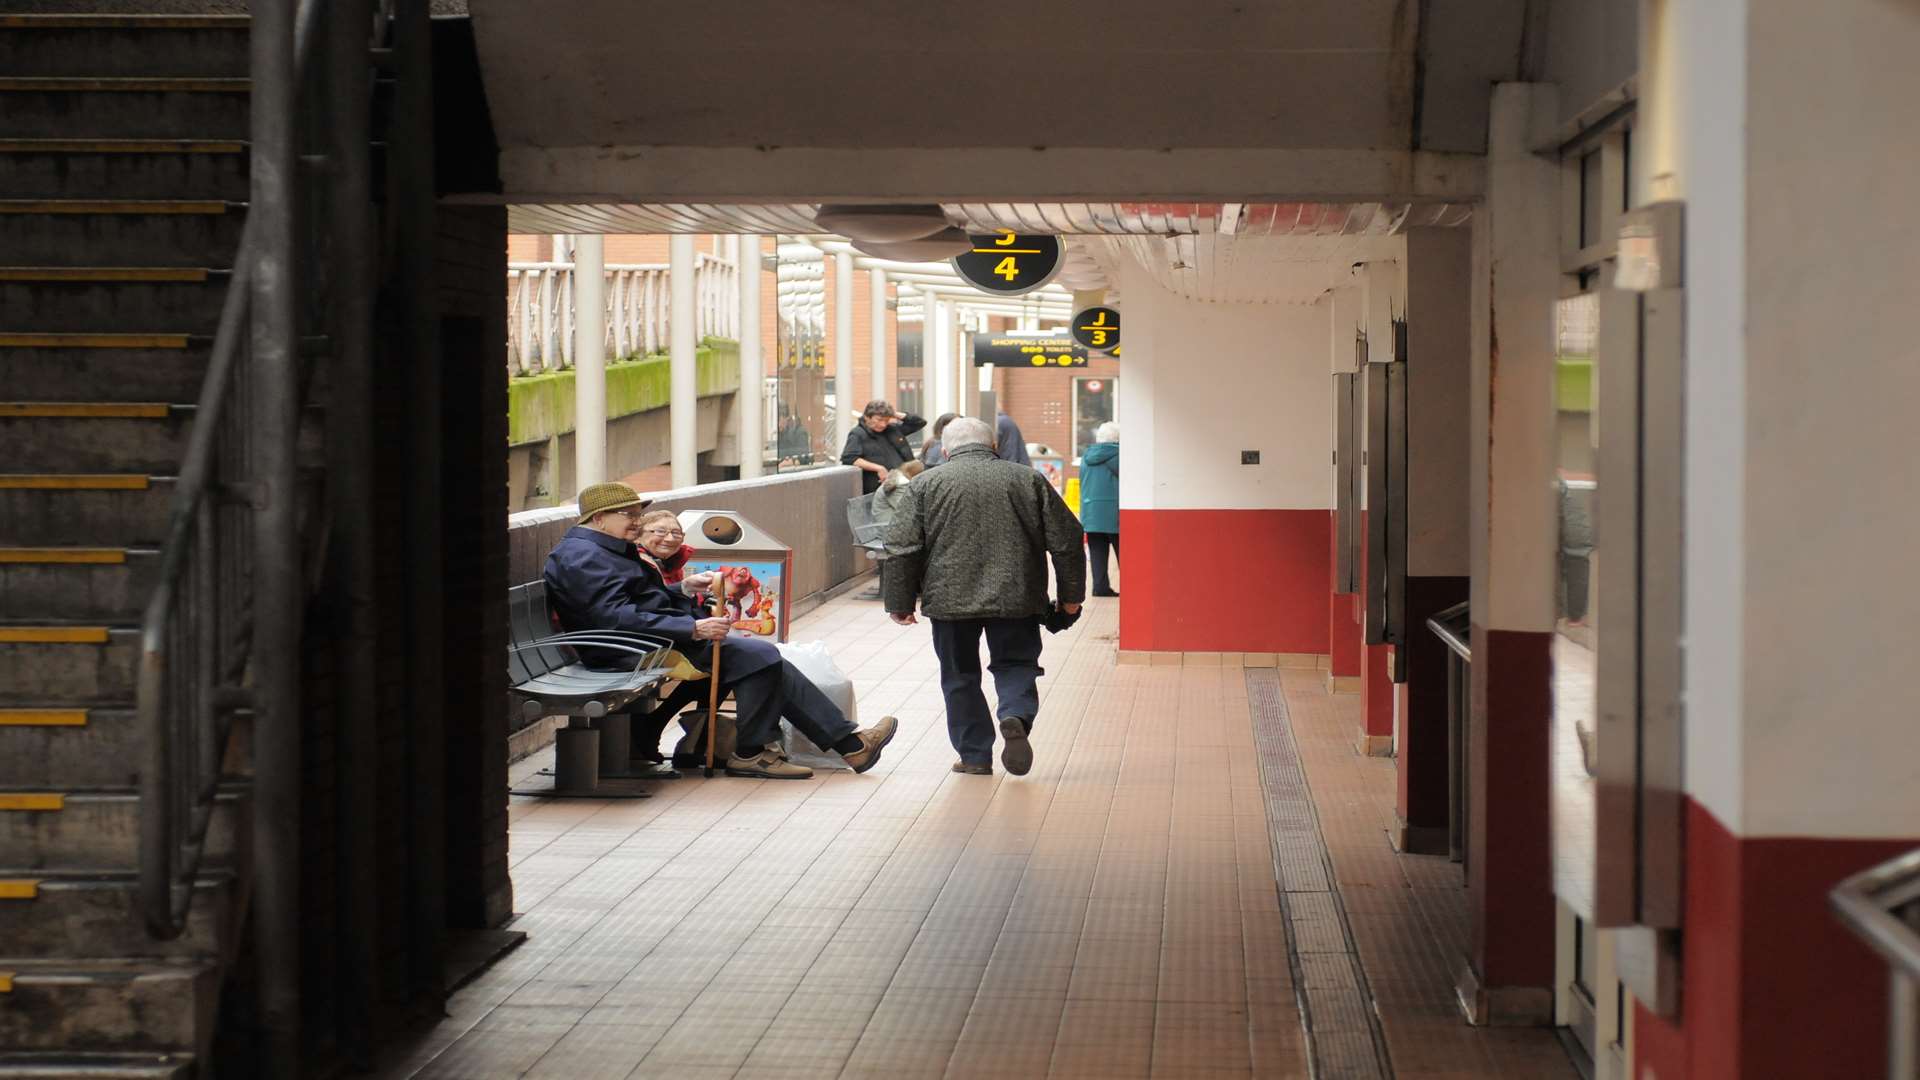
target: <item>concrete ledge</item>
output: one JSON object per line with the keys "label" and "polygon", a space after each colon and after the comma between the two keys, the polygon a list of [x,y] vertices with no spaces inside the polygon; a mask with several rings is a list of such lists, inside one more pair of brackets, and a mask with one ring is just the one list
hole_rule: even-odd
{"label": "concrete ledge", "polygon": [[1462,957],[1457,963],[1455,981],[1456,996],[1467,1022],[1473,1026],[1543,1027],[1553,1025],[1554,994],[1551,988],[1523,986],[1484,986],[1469,961]]}
{"label": "concrete ledge", "polygon": [[548,716],[539,719],[509,734],[508,759],[509,765],[520,762],[552,744],[557,730],[566,724],[568,718],[557,716]]}
{"label": "concrete ledge", "polygon": [[1419,826],[1409,825],[1396,814],[1394,826],[1389,831],[1389,839],[1395,850],[1403,854],[1446,856],[1450,854],[1450,840],[1447,827]]}
{"label": "concrete ledge", "polygon": [[1362,691],[1363,681],[1362,676],[1340,676],[1334,675],[1329,671],[1325,678],[1326,688],[1329,693],[1335,695],[1345,695],[1358,694]]}
{"label": "concrete ledge", "polygon": [[1373,735],[1363,731],[1358,733],[1356,740],[1356,750],[1361,756],[1376,757],[1391,757],[1393,752],[1393,741],[1391,735]]}
{"label": "concrete ledge", "polygon": [[1212,667],[1317,669],[1326,667],[1325,655],[1283,653],[1134,650],[1117,650],[1117,663],[1125,665],[1150,665]]}

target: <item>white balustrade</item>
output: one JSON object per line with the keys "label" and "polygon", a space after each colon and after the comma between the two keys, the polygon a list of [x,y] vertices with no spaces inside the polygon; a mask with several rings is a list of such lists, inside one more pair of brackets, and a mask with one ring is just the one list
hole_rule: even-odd
{"label": "white balustrade", "polygon": [[[508,374],[529,375],[571,368],[573,360],[573,264],[569,262],[512,262],[508,271]],[[668,267],[663,264],[606,264],[606,343],[613,358],[624,358],[661,353],[667,348],[669,327]],[[738,333],[738,268],[730,259],[703,253],[695,259],[696,337],[736,338]]]}

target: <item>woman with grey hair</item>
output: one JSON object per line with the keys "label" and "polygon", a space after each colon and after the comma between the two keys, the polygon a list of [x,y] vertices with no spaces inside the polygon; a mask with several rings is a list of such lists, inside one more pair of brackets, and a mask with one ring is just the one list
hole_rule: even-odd
{"label": "woman with grey hair", "polygon": [[1099,425],[1094,434],[1095,442],[1085,452],[1080,463],[1080,517],[1087,536],[1091,567],[1092,597],[1118,597],[1109,580],[1109,548],[1117,556],[1119,549],[1118,489],[1119,465],[1119,428],[1116,422],[1110,421]]}

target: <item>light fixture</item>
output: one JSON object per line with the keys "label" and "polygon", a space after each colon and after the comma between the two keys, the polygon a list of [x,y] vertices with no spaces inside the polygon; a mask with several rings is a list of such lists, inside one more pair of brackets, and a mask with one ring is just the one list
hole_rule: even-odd
{"label": "light fixture", "polygon": [[893,244],[922,239],[940,232],[949,225],[945,212],[939,205],[826,205],[816,209],[814,221],[823,229],[845,237],[857,243],[864,241],[886,244]]}
{"label": "light fixture", "polygon": [[852,246],[863,253],[876,258],[909,263],[942,261],[971,250],[972,242],[967,232],[956,227],[948,227],[941,231],[923,238],[894,243],[853,240]]}

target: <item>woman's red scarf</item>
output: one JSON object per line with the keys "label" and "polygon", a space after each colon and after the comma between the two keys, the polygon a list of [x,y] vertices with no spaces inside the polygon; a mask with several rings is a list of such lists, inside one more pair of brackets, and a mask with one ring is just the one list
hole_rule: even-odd
{"label": "woman's red scarf", "polygon": [[683,545],[678,552],[663,559],[656,558],[644,549],[636,546],[639,556],[657,569],[660,573],[665,585],[678,585],[685,578],[685,567],[695,550],[689,545]]}

